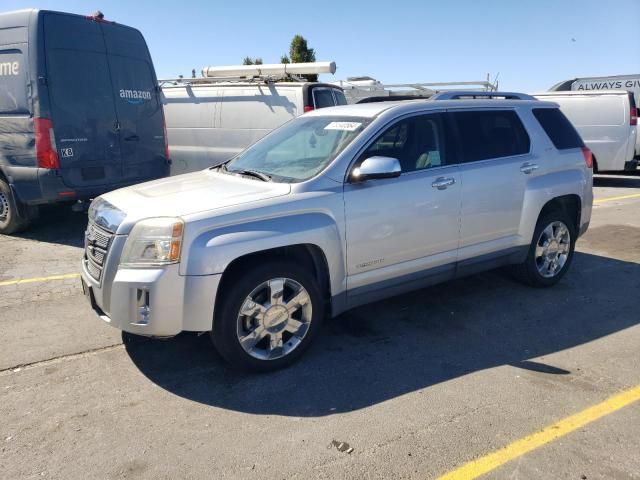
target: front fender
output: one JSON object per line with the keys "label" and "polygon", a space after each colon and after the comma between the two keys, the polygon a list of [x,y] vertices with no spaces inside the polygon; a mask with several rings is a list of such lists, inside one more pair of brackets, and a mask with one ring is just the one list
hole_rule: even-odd
{"label": "front fender", "polygon": [[182,263],[181,275],[209,275],[223,273],[231,262],[245,255],[280,247],[303,244],[311,244],[321,249],[327,261],[332,295],[343,292],[345,287],[345,265],[343,247],[340,231],[336,222],[329,214],[319,212],[295,214],[282,217],[262,219],[238,224],[216,227],[197,234],[187,247],[186,256]]}

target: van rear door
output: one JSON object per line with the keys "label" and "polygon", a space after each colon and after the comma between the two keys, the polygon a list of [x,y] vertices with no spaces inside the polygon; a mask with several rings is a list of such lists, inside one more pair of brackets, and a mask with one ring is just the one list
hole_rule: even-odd
{"label": "van rear door", "polygon": [[44,44],[46,55],[46,82],[48,86],[51,118],[55,134],[63,181],[70,188],[87,187],[117,183],[122,180],[122,162],[115,104],[104,40],[100,24],[83,17],[46,12],[43,19],[44,31]]}
{"label": "van rear door", "polygon": [[116,112],[119,124],[123,179],[128,183],[162,177],[168,175],[168,164],[165,151],[164,119],[157,82],[146,44],[140,32],[132,28],[110,23],[102,24],[115,100]]}

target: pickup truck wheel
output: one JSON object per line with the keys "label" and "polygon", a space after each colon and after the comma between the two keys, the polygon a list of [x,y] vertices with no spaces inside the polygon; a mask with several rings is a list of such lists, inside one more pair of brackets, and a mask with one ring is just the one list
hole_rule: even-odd
{"label": "pickup truck wheel", "polygon": [[529,285],[536,287],[547,287],[556,284],[564,275],[568,269],[573,258],[577,235],[573,224],[563,211],[554,211],[544,215],[538,220],[531,245],[526,260],[522,264],[515,266],[515,273],[518,279]]}
{"label": "pickup truck wheel", "polygon": [[302,267],[290,262],[275,262],[258,266],[237,276],[224,288],[222,300],[215,315],[212,337],[216,349],[232,366],[243,370],[268,371],[279,369],[295,361],[310,344],[318,331],[324,315],[324,301],[315,278]]}
{"label": "pickup truck wheel", "polygon": [[3,234],[7,235],[18,232],[26,228],[29,224],[28,220],[22,219],[18,214],[16,200],[13,195],[8,184],[1,179],[0,180],[0,234]]}

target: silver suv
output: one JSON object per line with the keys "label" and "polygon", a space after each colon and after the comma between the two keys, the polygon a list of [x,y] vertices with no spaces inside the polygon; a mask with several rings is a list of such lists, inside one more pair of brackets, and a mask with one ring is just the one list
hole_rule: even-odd
{"label": "silver suv", "polygon": [[510,265],[519,279],[535,287],[553,286],[567,271],[571,263],[576,239],[588,229],[592,206],[591,153],[556,105],[519,96],[493,94],[487,99],[447,95],[431,100],[373,103],[329,108],[311,112],[287,123],[228,162],[203,171],[117,190],[97,198],[90,208],[82,277],[84,291],[100,318],[119,329],[139,335],[172,336],[184,331],[210,331],[215,347],[234,367],[264,371],[282,367],[300,356],[317,335],[323,319],[359,305],[479,271]]}

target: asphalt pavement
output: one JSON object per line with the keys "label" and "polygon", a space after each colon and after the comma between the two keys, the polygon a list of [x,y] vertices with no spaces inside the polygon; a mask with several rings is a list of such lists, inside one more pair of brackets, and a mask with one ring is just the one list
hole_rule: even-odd
{"label": "asphalt pavement", "polygon": [[640,385],[640,176],[610,176],[597,178],[591,228],[579,241],[571,272],[553,289],[532,289],[515,282],[503,271],[488,272],[355,309],[327,322],[315,346],[296,365],[276,373],[255,375],[231,371],[214,352],[207,335],[183,334],[168,340],[153,340],[120,333],[97,319],[81,294],[78,276],[85,216],[67,211],[49,210],[36,227],[19,237],[0,236],[0,475],[1,479],[51,478],[68,480],[92,478],[345,479],[437,478],[450,472],[452,478],[465,478],[457,469],[509,445],[511,456],[489,469],[483,479],[640,479],[640,401],[615,409],[605,402],[602,415],[525,453],[518,441]]}

